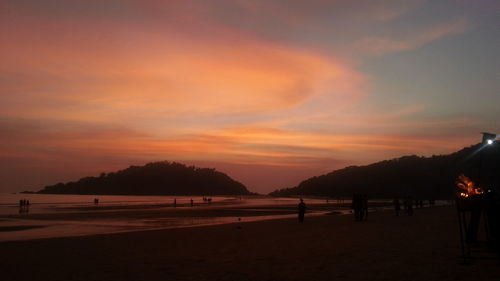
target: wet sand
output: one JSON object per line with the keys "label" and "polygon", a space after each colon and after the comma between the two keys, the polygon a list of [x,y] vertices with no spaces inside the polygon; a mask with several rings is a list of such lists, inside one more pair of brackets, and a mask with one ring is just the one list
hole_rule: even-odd
{"label": "wet sand", "polygon": [[18,231],[30,229],[39,228],[44,226],[32,225],[26,225],[24,226],[0,226],[0,232],[5,232]]}
{"label": "wet sand", "polygon": [[[153,204],[139,205],[129,205],[125,204],[115,205],[87,205],[69,207],[65,206],[56,206],[45,210],[37,209],[22,213],[0,215],[0,241],[14,241],[75,236],[86,236],[90,235],[175,228],[224,224],[237,222],[240,220],[245,222],[294,217],[296,212],[296,202],[276,202],[279,204],[271,204],[265,200],[238,200],[236,204],[228,204],[224,201],[211,204],[198,204],[193,207],[187,206],[177,207]],[[335,204],[326,204],[312,201],[309,205],[310,215],[319,215],[330,213],[347,212],[346,207]],[[374,207],[380,206],[380,202],[375,202]]]}
{"label": "wet sand", "polygon": [[306,219],[304,224],[297,223],[295,219],[287,219],[213,226],[76,237],[0,243],[0,261],[2,280],[213,280],[500,280],[500,262],[496,259],[475,260],[469,265],[461,265],[458,230],[455,210],[451,207],[436,207],[415,210],[414,217],[394,217],[392,212],[382,211],[370,214],[367,222],[354,222],[351,216],[319,216]]}

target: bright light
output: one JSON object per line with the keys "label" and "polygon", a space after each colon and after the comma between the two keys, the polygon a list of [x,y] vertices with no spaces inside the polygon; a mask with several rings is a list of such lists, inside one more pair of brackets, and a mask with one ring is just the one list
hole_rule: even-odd
{"label": "bright light", "polygon": [[487,141],[488,146],[489,145],[493,144],[493,140],[489,139]]}

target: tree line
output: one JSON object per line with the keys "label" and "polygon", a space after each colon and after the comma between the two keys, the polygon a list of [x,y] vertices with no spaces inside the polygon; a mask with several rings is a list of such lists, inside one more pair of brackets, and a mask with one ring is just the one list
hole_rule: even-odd
{"label": "tree line", "polygon": [[234,180],[227,175],[214,169],[208,168],[199,168],[174,162],[163,161],[150,163],[143,166],[131,166],[125,169],[110,173],[103,173],[97,177],[85,177],[73,182],[63,183],[47,186],[37,193],[62,194],[76,194],[143,195],[246,195],[250,193],[244,185]]}
{"label": "tree line", "polygon": [[474,145],[448,155],[435,155],[431,157],[424,157],[413,155],[387,160],[364,166],[352,166],[333,171],[327,174],[310,178],[303,181],[297,186],[289,188],[279,189],[269,194],[273,196],[297,196],[306,195],[340,197],[350,197],[354,193],[366,194],[373,198],[392,198],[396,196],[412,196],[416,198],[424,198],[445,199],[452,198],[457,191],[456,180],[460,174],[465,174],[482,187],[498,189],[500,181],[500,143],[496,141],[495,145],[487,146],[480,144]]}

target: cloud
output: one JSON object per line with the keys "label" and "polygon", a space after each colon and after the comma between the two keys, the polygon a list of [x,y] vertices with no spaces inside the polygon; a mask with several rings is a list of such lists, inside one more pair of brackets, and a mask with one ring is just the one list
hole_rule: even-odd
{"label": "cloud", "polygon": [[[52,1],[37,9],[34,4],[15,9],[0,20],[0,52],[6,54],[0,66],[0,113],[1,157],[15,163],[41,171],[42,167],[52,167],[65,176],[88,173],[119,166],[156,160],[197,161],[266,167],[302,167],[335,161],[320,155],[323,150],[301,145],[293,140],[301,137],[274,127],[258,125],[274,115],[305,106],[315,100],[324,105],[351,104],[364,95],[364,78],[349,62],[314,49],[304,48],[265,38],[225,25],[201,5],[195,5],[192,14],[188,3],[165,7],[165,2],[128,2],[115,11],[112,6],[100,9],[104,2],[73,5]],[[40,176],[40,181],[50,185],[49,179]],[[230,125],[231,120],[244,120]],[[141,6],[137,9],[127,9],[135,5]]]}
{"label": "cloud", "polygon": [[[188,163],[212,163],[211,167],[220,167],[238,180],[244,179],[243,183],[249,183],[259,191],[269,191],[277,187],[295,184],[306,177],[323,173],[351,164],[366,164],[383,159],[419,152],[429,155],[447,151],[452,152],[457,144],[444,137],[413,134],[404,135],[398,134],[390,135],[386,134],[362,133],[343,134],[324,132],[309,133],[264,126],[239,126],[222,129],[198,131],[192,134],[163,137],[114,124],[43,120],[1,119],[0,127],[0,170],[13,172],[3,179],[4,185],[18,186],[16,174],[24,169],[31,168],[39,183],[50,184],[56,182],[118,169],[133,164],[142,164],[152,161],[167,160]],[[276,181],[255,180],[266,173],[267,167],[282,175],[285,171],[294,171],[295,176],[288,180]],[[37,181],[23,181],[28,185]],[[467,143],[471,140],[459,140]],[[244,166],[251,170],[245,171]]]}
{"label": "cloud", "polygon": [[433,41],[449,36],[462,33],[463,32],[470,28],[470,26],[467,21],[463,19],[453,21],[430,26],[423,30],[415,31],[408,34],[402,35],[398,38],[384,37],[368,37],[360,40],[354,44],[354,51],[366,55],[381,55],[386,53],[406,51],[418,48]]}
{"label": "cloud", "polygon": [[427,137],[409,136],[408,137],[370,134],[338,134],[325,132],[309,133],[266,127],[253,126],[249,127],[244,126],[228,128],[220,130],[208,130],[189,135],[180,135],[161,138],[151,134],[117,126],[113,124],[91,124],[66,122],[62,125],[60,121],[14,120],[4,119],[0,124],[2,157],[26,157],[59,159],[71,155],[125,157],[132,159],[171,159],[181,161],[217,161],[231,163],[276,166],[305,166],[334,159],[339,160],[360,157],[371,159],[365,155],[391,151],[397,154],[410,153],[416,151],[431,151],[451,146],[445,140],[431,139]]}
{"label": "cloud", "polygon": [[[62,32],[70,38],[60,40],[61,34],[47,34],[31,36],[44,31],[30,28],[19,28],[0,49],[4,53],[8,54],[2,64],[0,73],[10,81],[2,85],[3,115],[26,114],[30,117],[47,117],[58,111],[59,118],[91,120],[114,118],[126,118],[128,113],[137,118],[167,114],[229,114],[273,111],[296,107],[313,97],[324,94],[327,87],[331,94],[337,84],[337,96],[358,96],[359,74],[346,62],[309,51],[228,33],[211,40],[191,38],[185,38],[178,34],[163,34],[160,30],[152,31],[124,30],[125,34],[114,36],[111,32],[103,34],[108,40],[104,43],[94,38],[101,36],[100,31],[95,34],[88,28],[72,30],[76,34],[92,33],[91,39]],[[136,38],[137,42],[131,45],[119,46],[124,41]],[[32,108],[28,111],[20,111],[27,105]],[[19,45],[29,39],[32,43]],[[48,29],[58,28],[50,25]]]}
{"label": "cloud", "polygon": [[[371,87],[373,78],[361,72],[355,63],[372,56],[412,50],[434,41],[463,32],[470,28],[469,19],[445,20],[457,16],[453,12],[438,16],[442,24],[428,24],[437,20],[431,14],[428,22],[416,21],[413,13],[425,12],[436,6],[420,1],[298,1],[292,0],[272,1],[220,0],[209,4],[205,1],[93,1],[2,1],[0,9],[0,93],[0,152],[2,171],[32,170],[44,183],[53,184],[42,174],[52,173],[51,179],[57,178],[57,172],[49,172],[51,166],[63,176],[83,176],[155,160],[172,160],[190,163],[213,163],[257,186],[271,176],[267,168],[286,178],[286,171],[292,171],[295,180],[351,164],[363,164],[411,153],[428,154],[454,151],[460,144],[472,143],[463,136],[480,122],[469,116],[429,116],[425,106],[415,105],[393,111],[366,105],[378,100]],[[284,181],[267,183],[268,190]],[[19,186],[18,178],[11,177],[10,183]]]}

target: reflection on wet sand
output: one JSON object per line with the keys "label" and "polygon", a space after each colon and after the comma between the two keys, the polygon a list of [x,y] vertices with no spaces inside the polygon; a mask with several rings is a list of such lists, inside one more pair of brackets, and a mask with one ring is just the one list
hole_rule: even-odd
{"label": "reflection on wet sand", "polygon": [[[99,234],[185,227],[191,227],[286,218],[292,218],[296,216],[296,198],[264,198],[215,198],[210,204],[200,201],[191,208],[188,198],[175,199],[179,203],[175,206],[159,202],[148,204],[143,201],[126,200],[118,201],[112,201],[106,204],[106,200],[101,200],[102,203],[97,204],[78,202],[71,204],[45,203],[35,204],[30,213],[15,214],[7,212],[0,216],[0,241],[24,240],[71,236],[82,236]],[[323,199],[310,199],[308,216],[348,213],[347,205],[336,204],[325,204]],[[172,200],[168,197],[166,203]]]}

